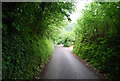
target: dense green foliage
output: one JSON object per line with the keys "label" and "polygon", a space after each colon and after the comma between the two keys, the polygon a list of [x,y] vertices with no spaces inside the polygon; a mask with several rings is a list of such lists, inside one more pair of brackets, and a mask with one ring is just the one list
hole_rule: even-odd
{"label": "dense green foliage", "polygon": [[70,20],[69,16],[69,12],[70,14],[72,10],[72,4],[67,2],[65,3],[53,3],[51,2],[47,3],[41,2],[43,3],[29,3],[25,2],[27,3],[4,3],[2,4],[3,10],[3,14],[2,18],[3,22],[3,44],[2,52],[3,72],[3,79],[30,79],[37,75],[38,73],[49,58],[51,53],[52,53],[54,47],[53,46],[53,40],[56,35],[57,37],[57,35],[64,24],[65,19],[66,19]]}
{"label": "dense green foliage", "polygon": [[75,35],[74,37],[74,32],[72,31],[62,31],[64,32],[60,35],[58,37],[56,40],[57,44],[59,45],[60,44],[64,44],[68,41],[72,43],[70,45],[73,43],[75,38],[74,39]]}
{"label": "dense green foliage", "polygon": [[89,62],[93,65],[98,69],[101,71],[99,72],[105,73],[109,78],[110,79],[114,81],[119,81],[120,79],[119,75],[120,69],[120,63],[119,65],[120,59],[120,27],[120,2],[93,2],[86,6],[86,9],[83,10],[83,16],[78,19],[77,24],[75,30],[76,36],[76,40],[74,49],[74,53],[75,53],[82,58],[86,59]]}
{"label": "dense green foliage", "polygon": [[58,37],[59,38],[56,38],[57,45],[58,44],[64,44],[65,48],[67,46],[68,47],[74,43],[75,39],[74,26],[74,24],[70,25],[72,24],[69,25],[69,24],[63,28],[64,29],[60,31],[63,32],[59,34]]}
{"label": "dense green foliage", "polygon": [[66,41],[64,44],[64,47],[68,47],[72,45],[71,44],[70,41]]}

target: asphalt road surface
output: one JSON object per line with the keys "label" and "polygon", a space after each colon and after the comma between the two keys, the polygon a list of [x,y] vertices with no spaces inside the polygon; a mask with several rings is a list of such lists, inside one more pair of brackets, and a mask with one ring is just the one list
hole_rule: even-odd
{"label": "asphalt road surface", "polygon": [[45,71],[43,78],[46,79],[100,79],[94,74],[96,73],[91,72],[88,67],[86,67],[83,63],[82,65],[81,61],[76,58],[75,57],[72,53],[72,48],[69,48],[63,47],[60,45],[56,45],[54,51],[52,55],[52,58],[48,64],[48,66]]}

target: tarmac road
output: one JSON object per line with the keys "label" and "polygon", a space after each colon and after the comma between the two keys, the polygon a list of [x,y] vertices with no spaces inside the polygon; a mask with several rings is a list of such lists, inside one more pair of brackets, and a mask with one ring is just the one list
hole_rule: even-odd
{"label": "tarmac road", "polygon": [[99,79],[95,73],[94,73],[91,71],[90,71],[88,67],[87,67],[82,63],[81,62],[81,61],[76,58],[75,57],[72,53],[72,48],[63,47],[60,45],[56,45],[54,51],[52,55],[52,58],[48,64],[48,67],[46,69],[44,74],[43,79]]}

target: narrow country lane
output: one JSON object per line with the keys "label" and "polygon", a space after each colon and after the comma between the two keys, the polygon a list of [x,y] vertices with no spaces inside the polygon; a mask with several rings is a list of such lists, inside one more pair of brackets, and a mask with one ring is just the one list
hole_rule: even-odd
{"label": "narrow country lane", "polygon": [[83,64],[82,64],[80,60],[76,59],[72,53],[72,48],[63,47],[59,45],[57,45],[56,44],[55,49],[53,53],[52,58],[49,63],[48,66],[45,71],[43,78],[46,79],[99,79],[94,73],[90,71],[88,67],[87,67]]}

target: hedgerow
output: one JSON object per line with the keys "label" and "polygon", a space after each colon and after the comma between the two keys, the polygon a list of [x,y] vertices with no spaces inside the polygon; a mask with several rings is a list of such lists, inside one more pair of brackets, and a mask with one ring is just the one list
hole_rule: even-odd
{"label": "hedgerow", "polygon": [[83,15],[82,17],[78,19],[75,30],[76,36],[76,40],[74,49],[74,53],[81,57],[82,58],[89,62],[101,72],[106,74],[110,80],[114,81],[118,81],[120,80],[119,76],[120,68],[119,59],[120,61],[120,50],[119,52],[120,46],[120,27],[119,29],[120,23],[120,2],[94,2],[87,5],[85,10],[83,10]]}

